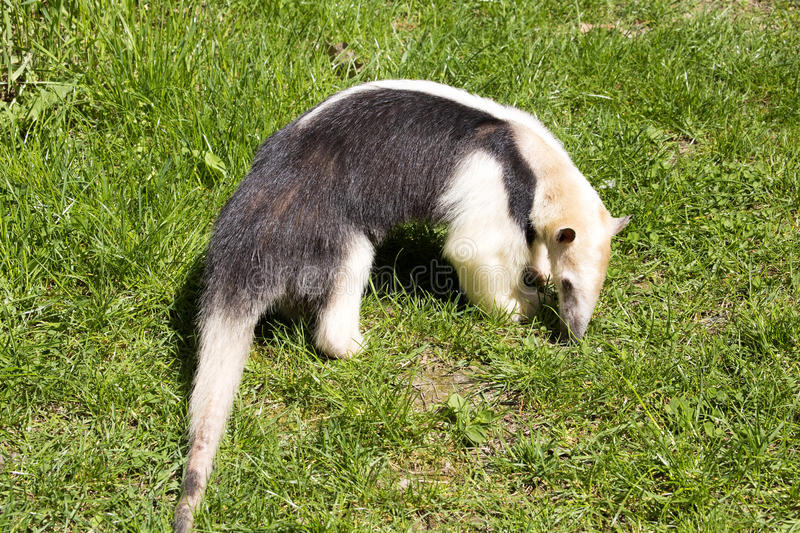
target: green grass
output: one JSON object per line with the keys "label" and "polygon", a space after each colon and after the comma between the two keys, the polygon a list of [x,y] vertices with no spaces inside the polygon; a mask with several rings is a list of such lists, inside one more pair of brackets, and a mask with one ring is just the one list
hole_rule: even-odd
{"label": "green grass", "polygon": [[[456,294],[434,295],[421,284],[407,291],[377,286],[366,296],[361,318],[370,338],[367,352],[350,361],[326,360],[312,350],[307,329],[289,322],[265,323],[251,357],[197,526],[201,530],[377,531],[772,530],[800,530],[800,37],[800,8],[794,2],[613,2],[408,1],[386,2],[135,2],[0,0],[0,504],[1,531],[159,531],[169,527],[187,449],[186,404],[195,348],[193,319],[203,252],[214,217],[246,171],[258,143],[323,97],[364,80],[420,77],[455,85],[534,112],[563,142],[615,215],[634,213],[633,223],[615,240],[608,280],[585,340],[573,347],[551,344],[541,322],[511,326],[466,304]],[[401,230],[381,252],[383,265],[397,264],[400,282],[436,256],[440,231],[413,226]],[[349,43],[351,65],[333,66],[328,44]],[[469,409],[446,407],[455,390],[468,400]],[[485,442],[469,440],[476,425],[486,432]]]}

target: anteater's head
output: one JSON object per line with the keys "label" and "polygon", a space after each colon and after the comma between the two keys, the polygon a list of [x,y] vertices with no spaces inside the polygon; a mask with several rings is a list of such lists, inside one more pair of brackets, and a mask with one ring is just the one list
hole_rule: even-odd
{"label": "anteater's head", "polygon": [[554,221],[542,235],[548,255],[551,279],[557,291],[561,323],[562,337],[580,339],[584,335],[596,304],[605,279],[609,261],[611,238],[618,233],[628,224],[631,217],[613,218],[600,203],[595,213],[584,213],[580,216]]}
{"label": "anteater's head", "polygon": [[608,265],[612,238],[628,224],[630,216],[619,218],[612,217],[597,194],[557,141],[542,131],[536,132],[529,128],[517,127],[514,133],[522,156],[532,169],[536,179],[530,223],[533,234],[530,244],[529,266],[534,275],[551,281],[557,290],[562,332],[567,338],[580,338],[584,335],[604,282]]}

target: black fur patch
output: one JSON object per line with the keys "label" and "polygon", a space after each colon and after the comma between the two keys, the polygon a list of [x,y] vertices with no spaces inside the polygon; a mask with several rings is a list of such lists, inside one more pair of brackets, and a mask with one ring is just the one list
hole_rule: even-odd
{"label": "black fur patch", "polygon": [[259,149],[250,172],[218,217],[208,253],[204,308],[221,305],[230,312],[258,314],[277,304],[307,310],[313,317],[327,298],[335,266],[342,262],[343,246],[354,234],[364,234],[377,245],[395,225],[413,220],[440,221],[443,215],[438,204],[462,158],[478,148],[487,151],[503,165],[510,212],[523,233],[527,229],[536,178],[521,157],[508,124],[487,113],[442,97],[415,91],[388,89],[373,89],[355,93],[322,109],[302,126],[295,121],[267,139]]}
{"label": "black fur patch", "polygon": [[525,227],[525,237],[527,245],[530,247],[533,243],[535,239],[536,235],[535,229],[530,221],[528,221]]}
{"label": "black fur patch", "polygon": [[568,310],[573,308],[578,305],[578,299],[572,282],[568,279],[561,279],[561,289],[559,293],[561,301],[562,310]]}
{"label": "black fur patch", "polygon": [[198,472],[194,471],[188,471],[185,477],[184,482],[184,492],[187,496],[192,497],[196,495],[202,489],[201,482],[201,478]]}

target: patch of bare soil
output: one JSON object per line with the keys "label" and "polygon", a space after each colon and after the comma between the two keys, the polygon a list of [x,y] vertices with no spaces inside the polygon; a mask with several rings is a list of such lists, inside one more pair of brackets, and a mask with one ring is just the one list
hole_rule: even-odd
{"label": "patch of bare soil", "polygon": [[477,382],[473,376],[476,369],[472,367],[461,367],[449,368],[440,361],[428,361],[421,365],[414,377],[411,386],[413,390],[415,407],[427,410],[434,406],[439,406],[446,402],[452,394],[457,393],[466,396],[476,389]]}
{"label": "patch of bare soil", "polygon": [[617,31],[627,38],[632,39],[640,36],[649,31],[649,28],[645,22],[636,22],[631,26],[625,27],[621,21],[617,21],[616,23],[611,23],[595,24],[583,22],[580,25],[579,29],[581,34],[587,34],[592,31],[598,29]]}
{"label": "patch of bare soil", "polygon": [[737,2],[733,2],[720,0],[701,0],[693,6],[688,8],[683,15],[683,19],[693,19],[702,14],[714,12],[727,11],[733,16],[744,14],[770,15],[774,9],[774,2],[766,0],[741,0]]}
{"label": "patch of bare soil", "polygon": [[694,317],[695,321],[699,323],[705,327],[709,333],[716,334],[724,330],[727,325],[732,321],[733,315],[732,309],[734,305],[730,302],[724,301],[715,309],[699,313]]}
{"label": "patch of bare soil", "polygon": [[676,143],[677,149],[670,158],[669,163],[674,166],[682,157],[689,156],[697,147],[700,142],[698,139],[683,135],[679,135],[668,140]]}

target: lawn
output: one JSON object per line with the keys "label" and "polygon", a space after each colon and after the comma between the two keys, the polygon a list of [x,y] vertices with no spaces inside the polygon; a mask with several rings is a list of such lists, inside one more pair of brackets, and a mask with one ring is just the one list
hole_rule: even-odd
{"label": "lawn", "polygon": [[800,530],[800,8],[795,2],[739,1],[326,1],[135,2],[0,0],[0,531],[161,531],[169,528],[187,451],[186,408],[196,346],[194,319],[205,245],[216,214],[245,174],[259,142],[322,99],[359,82],[385,78],[420,78],[454,85],[534,113],[560,138],[614,215],[634,214],[633,222],[614,242],[608,279],[586,337],[572,346],[553,343],[547,329],[551,315],[517,326],[466,303],[439,262],[440,227],[402,226],[384,245],[361,313],[369,347],[352,360],[330,360],[314,351],[307,327],[290,321],[263,320],[196,525],[200,531],[351,531]]}

